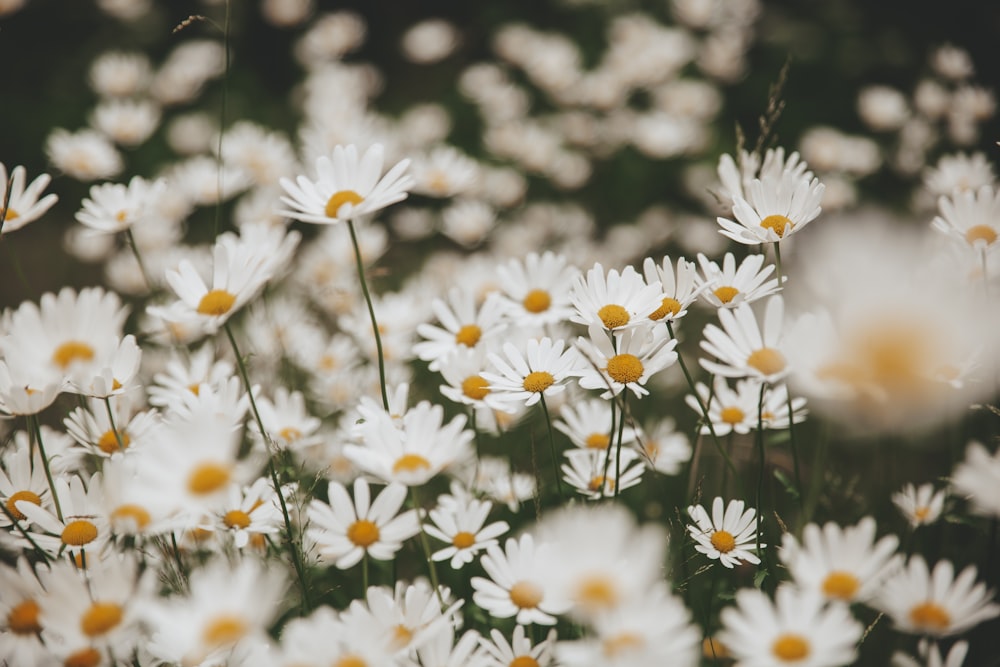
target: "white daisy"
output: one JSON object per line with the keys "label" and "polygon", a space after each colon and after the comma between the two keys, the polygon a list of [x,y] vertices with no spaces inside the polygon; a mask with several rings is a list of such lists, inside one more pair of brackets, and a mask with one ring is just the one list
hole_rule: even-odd
{"label": "white daisy", "polygon": [[413,166],[414,180],[413,191],[427,196],[441,198],[467,193],[475,185],[479,175],[477,162],[452,146],[438,146],[425,156],[415,160]]}
{"label": "white daisy", "polygon": [[[82,558],[81,553],[98,554],[110,538],[109,519],[103,497],[101,483],[101,473],[94,473],[85,485],[81,476],[57,477],[54,481],[54,511],[31,502],[17,501],[16,506],[31,522],[30,530],[34,543],[51,555],[60,555],[65,553]],[[17,534],[13,534],[14,540],[23,540]],[[25,540],[24,547],[30,546]]]}
{"label": "white daisy", "polygon": [[0,585],[5,594],[0,599],[0,660],[12,665],[39,665],[50,659],[50,649],[43,644],[40,633],[44,628],[40,602],[46,595],[46,591],[36,576],[36,572],[44,572],[46,568],[42,565],[31,566],[26,558],[18,558],[16,568],[4,563],[0,565]]}
{"label": "white daisy", "polygon": [[646,282],[651,285],[658,281],[663,291],[661,305],[648,315],[649,319],[656,321],[672,322],[681,319],[687,312],[687,308],[701,293],[713,284],[709,281],[701,281],[698,276],[694,262],[686,261],[684,257],[678,257],[676,261],[676,272],[669,256],[664,256],[660,265],[650,257],[644,258],[643,271]]}
{"label": "white daisy", "polygon": [[936,521],[941,517],[947,492],[945,488],[935,491],[934,485],[929,483],[916,487],[911,483],[907,483],[900,491],[892,495],[892,501],[914,529],[922,525],[926,525]]}
{"label": "white daisy", "polygon": [[606,389],[600,396],[605,399],[616,396],[628,387],[639,398],[649,393],[645,385],[651,376],[676,362],[677,354],[674,350],[677,344],[676,339],[670,339],[665,327],[647,325],[613,332],[614,342],[598,324],[590,324],[589,338],[578,337],[577,344],[586,362],[580,363],[575,373],[579,378],[580,386],[587,389]]}
{"label": "white daisy", "polygon": [[[509,403],[491,389],[488,382],[481,374],[490,367],[487,361],[488,352],[486,346],[469,349],[457,349],[442,361],[439,370],[443,378],[449,384],[440,386],[441,394],[455,402],[472,406],[476,409],[477,429],[485,428],[496,421],[492,412],[509,408]],[[486,420],[479,419],[481,413],[485,413]]]}
{"label": "white daisy", "polygon": [[506,541],[503,551],[495,544],[487,547],[487,553],[479,560],[489,579],[481,577],[471,577],[474,603],[495,618],[505,618],[516,617],[517,623],[524,625],[534,623],[542,625],[553,625],[557,622],[555,616],[564,613],[569,607],[569,601],[558,601],[545,578],[539,576],[540,563],[547,557],[548,549],[542,545],[536,545],[533,537],[526,533],[517,538],[511,538]]}
{"label": "white daisy", "polygon": [[571,320],[588,326],[596,324],[609,331],[617,331],[648,323],[650,314],[662,306],[663,290],[658,280],[648,284],[633,267],[627,266],[621,273],[611,268],[606,275],[601,264],[597,263],[583,276],[578,277],[570,296],[576,311]]}
{"label": "white daisy", "polygon": [[539,340],[527,339],[523,351],[507,341],[502,348],[505,359],[498,354],[489,353],[488,357],[492,365],[500,373],[484,372],[480,374],[489,384],[488,389],[507,403],[522,403],[527,406],[537,404],[543,396],[553,396],[563,391],[566,387],[565,383],[574,372],[579,362],[576,350],[572,348],[564,348],[564,341],[545,337]]}
{"label": "white daisy", "polygon": [[[41,217],[59,200],[56,194],[49,194],[39,198],[52,178],[44,173],[38,176],[25,188],[26,172],[24,166],[18,166],[13,169],[10,175],[12,183],[9,178],[6,166],[0,161],[0,210],[6,200],[7,208],[3,218],[0,222],[2,233],[12,232]],[[8,183],[11,184],[10,193],[6,192]]]}
{"label": "white daisy", "polygon": [[846,603],[827,604],[822,597],[811,591],[801,591],[785,583],[777,589],[773,603],[763,592],[756,589],[742,588],[736,592],[736,606],[723,609],[720,615],[723,628],[718,635],[719,640],[736,660],[736,667],[793,665],[797,667],[840,667],[853,663],[857,654],[857,644],[862,637],[863,626],[852,617]]}
{"label": "white daisy", "polygon": [[976,514],[995,518],[1000,517],[1000,452],[991,454],[981,443],[974,441],[967,446],[965,459],[956,466],[951,478],[951,484],[954,494],[969,499],[971,511]]}
{"label": "white daisy", "polygon": [[634,446],[650,469],[665,475],[675,475],[679,473],[682,465],[691,459],[692,453],[692,448],[688,438],[685,434],[677,430],[674,420],[670,418],[663,418],[652,424],[647,424],[637,435]]}
{"label": "white daisy", "polygon": [[[788,413],[787,386],[783,384],[777,386],[765,385],[761,404],[761,383],[753,379],[741,379],[736,382],[735,388],[731,388],[723,376],[715,376],[712,389],[702,383],[697,383],[695,389],[702,402],[707,407],[708,417],[712,424],[711,428],[706,424],[702,424],[700,432],[706,436],[714,430],[717,436],[727,435],[733,432],[744,435],[761,426],[765,429],[787,429],[789,424]],[[806,398],[799,397],[792,400],[792,414],[794,423],[800,423],[806,419]],[[689,394],[685,398],[687,404],[701,416],[702,409],[694,395]]]}
{"label": "white daisy", "polygon": [[429,362],[430,371],[440,370],[442,360],[460,348],[474,348],[497,337],[504,327],[502,308],[495,294],[478,306],[476,302],[476,295],[466,289],[455,287],[448,291],[448,302],[436,297],[430,304],[440,326],[424,323],[417,325],[417,333],[426,340],[414,344],[413,351],[421,359]]}
{"label": "white daisy", "polygon": [[[609,446],[613,432],[617,440],[616,425],[612,423],[611,405],[608,401],[594,398],[582,401],[568,403],[561,408],[558,419],[553,422],[553,427],[565,434],[576,447],[604,451]],[[634,442],[636,438],[635,429],[626,425],[622,432],[622,445]]]}
{"label": "white daisy", "polygon": [[616,496],[619,492],[640,484],[645,468],[636,449],[626,447],[609,453],[605,450],[587,449],[571,449],[563,452],[568,461],[560,466],[563,479],[579,493],[591,499],[596,499]]}
{"label": "white daisy", "polygon": [[499,630],[492,629],[490,636],[493,641],[481,640],[481,645],[488,658],[488,667],[508,667],[515,666],[548,667],[553,664],[553,653],[556,631],[551,629],[545,639],[532,646],[532,640],[527,638],[524,626],[516,624],[510,643]]}
{"label": "white daisy", "polygon": [[73,134],[62,128],[56,128],[46,139],[46,154],[54,166],[73,178],[82,181],[89,181],[114,177],[123,169],[122,156],[106,138],[96,131],[87,129]]}
{"label": "white daisy", "polygon": [[1000,616],[1000,604],[994,602],[994,593],[983,583],[976,583],[977,567],[969,565],[956,578],[953,564],[947,560],[940,560],[931,572],[922,556],[915,555],[910,557],[905,567],[888,579],[882,588],[874,605],[889,616],[900,631],[936,637],[944,637],[960,634],[984,621]]}
{"label": "white daisy", "polygon": [[522,325],[535,327],[567,320],[575,313],[571,305],[570,292],[577,278],[578,269],[568,264],[566,256],[548,251],[541,255],[531,252],[522,259],[513,259],[496,269],[499,287],[508,316],[514,321]]}
{"label": "white daisy", "polygon": [[103,402],[92,398],[88,408],[81,407],[73,410],[64,421],[67,433],[89,453],[102,457],[109,457],[123,454],[136,445],[143,446],[144,440],[149,431],[159,425],[160,418],[156,411],[145,411],[132,414],[131,407],[126,402],[117,400],[112,402],[113,425]]}
{"label": "white daisy", "polygon": [[[234,486],[229,487],[227,498],[220,511],[215,517],[217,523],[213,528],[230,532],[233,537],[233,545],[241,549],[249,545],[263,552],[266,547],[266,536],[279,533],[283,527],[283,517],[272,481],[266,477],[260,477],[249,486],[242,488]],[[293,493],[294,485],[287,485],[281,489],[287,500]]]}
{"label": "white daisy", "polygon": [[167,183],[163,178],[150,182],[139,176],[134,176],[127,185],[117,183],[108,183],[92,186],[89,192],[89,197],[83,200],[81,210],[76,213],[76,220],[92,231],[111,234],[127,230],[142,221],[147,221],[156,214],[158,199],[167,188]]}
{"label": "white daisy", "polygon": [[336,146],[331,157],[321,156],[316,160],[317,179],[313,181],[301,175],[293,182],[285,177],[279,181],[288,196],[282,196],[281,200],[288,208],[278,212],[296,220],[321,224],[333,224],[372,213],[405,199],[414,182],[412,176],[404,174],[410,164],[408,159],[395,164],[383,177],[384,147],[380,144],[371,145],[359,159],[357,146]]}
{"label": "white daisy", "polygon": [[702,289],[701,296],[709,303],[717,308],[733,308],[745,302],[750,303],[780,290],[777,278],[769,279],[776,267],[772,263],[764,267],[765,254],[751,254],[746,256],[737,267],[734,253],[726,253],[721,269],[718,264],[699,252],[698,258],[704,278],[698,280]]}
{"label": "white daisy", "polygon": [[781,344],[784,304],[781,296],[773,296],[767,302],[762,329],[749,305],[743,304],[733,310],[721,309],[717,312],[723,329],[713,324],[706,325],[703,333],[705,340],[701,341],[701,347],[710,355],[719,361],[700,359],[701,365],[711,373],[721,376],[734,378],[749,377],[772,384],[784,377],[790,370],[781,349]]}
{"label": "white daisy", "polygon": [[969,650],[969,643],[965,641],[956,641],[943,659],[938,644],[929,642],[925,637],[918,642],[918,652],[919,660],[897,651],[892,657],[890,667],[962,667]]}
{"label": "white daisy", "polygon": [[942,196],[938,202],[940,213],[931,223],[932,228],[966,245],[977,252],[993,251],[998,245],[997,243],[1000,233],[1000,191],[992,185],[985,185],[974,191],[968,190],[956,192],[950,196]]}
{"label": "white daisy", "polygon": [[747,186],[745,197],[737,196],[733,202],[733,215],[736,221],[721,217],[716,218],[721,227],[720,233],[737,242],[749,245],[779,242],[782,238],[800,230],[819,215],[824,186],[810,174],[800,175],[794,170],[786,168],[778,179],[753,179]]}
{"label": "white daisy", "polygon": [[0,467],[0,499],[6,511],[0,514],[0,527],[6,528],[11,526],[13,521],[26,526],[27,517],[18,509],[18,505],[25,502],[32,503],[40,507],[51,508],[51,495],[44,469],[39,460],[32,461],[32,448],[15,443],[13,451],[5,452]]}
{"label": "white daisy", "polygon": [[399,512],[406,498],[407,491],[405,486],[393,483],[386,486],[372,503],[368,483],[359,477],[354,483],[354,500],[352,501],[345,487],[337,482],[330,482],[328,488],[328,504],[314,498],[307,509],[311,526],[307,531],[307,536],[318,545],[321,559],[330,560],[340,569],[350,568],[367,555],[377,560],[391,560],[405,541],[419,532],[419,521],[415,510]]}
{"label": "white daisy", "polygon": [[[711,517],[702,506],[688,506],[687,511],[695,525],[687,525],[687,531],[696,542],[695,549],[728,568],[732,568],[744,561],[759,565],[760,559],[749,550],[756,549],[756,510],[752,508],[744,510],[746,504],[741,500],[732,500],[726,505],[721,497],[717,497],[713,500]],[[760,548],[767,546],[761,543]]]}
{"label": "white daisy", "polygon": [[321,424],[320,419],[306,412],[305,398],[301,392],[289,391],[283,387],[278,387],[275,392],[273,401],[264,396],[256,399],[258,413],[271,442],[283,448],[295,449],[314,445],[318,438],[317,432]]}
{"label": "white daisy", "polygon": [[496,538],[510,530],[506,521],[497,521],[484,526],[492,506],[492,502],[475,500],[470,497],[446,505],[441,504],[427,514],[434,525],[425,524],[424,529],[427,534],[450,545],[432,554],[432,559],[436,561],[450,559],[452,568],[459,569],[472,561],[477,553],[498,542]]}
{"label": "white daisy", "polygon": [[121,146],[133,148],[146,141],[159,125],[161,117],[160,107],[149,99],[128,100],[122,99],[102,100],[94,109],[90,116],[90,125]]}

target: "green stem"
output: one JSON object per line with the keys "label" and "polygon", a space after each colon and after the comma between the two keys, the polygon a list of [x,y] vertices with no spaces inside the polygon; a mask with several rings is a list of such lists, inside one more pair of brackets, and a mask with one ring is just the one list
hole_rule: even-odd
{"label": "green stem", "polygon": [[624,428],[626,419],[627,409],[627,399],[628,389],[623,387],[622,396],[622,407],[618,430],[616,446],[616,452],[614,492],[615,499],[619,496],[620,491],[621,467],[621,452]]}
{"label": "green stem", "polygon": [[49,555],[38,546],[29,532],[24,527],[21,520],[16,518],[8,507],[6,502],[0,502],[0,509],[10,522],[14,526],[20,531],[25,539],[46,562],[51,562]]}
{"label": "green stem", "polygon": [[353,221],[348,219],[347,224],[353,246],[359,278],[369,313],[377,351],[377,360],[382,400],[384,409],[388,412],[390,408],[387,394],[384,357],[381,338],[374,309],[365,276],[363,261]]}
{"label": "green stem", "polygon": [[755,436],[755,443],[758,451],[759,461],[759,466],[756,493],[756,551],[760,554],[761,529],[763,520],[762,498],[763,494],[763,486],[766,455],[765,453],[763,431],[763,400],[767,384],[762,382],[758,404],[758,419],[757,428]]}
{"label": "green stem", "polygon": [[[610,444],[613,442],[615,434],[615,426],[617,422],[617,402],[616,397],[612,397],[611,404],[611,423],[609,429],[608,441],[609,445],[606,449],[602,473],[606,480],[610,466],[611,454],[611,448]],[[604,495],[604,485],[602,485],[600,491],[600,498],[603,499]]]}
{"label": "green stem", "polygon": [[116,439],[120,451],[125,451],[125,446],[121,434],[117,428],[115,422],[113,412],[110,401],[110,397],[104,397],[104,401],[111,429]]}
{"label": "green stem", "polygon": [[61,522],[64,520],[59,500],[54,483],[50,468],[48,457],[45,451],[42,439],[39,421],[35,415],[28,415],[27,419],[29,427],[34,435],[35,441],[37,442],[42,463],[58,518]]}
{"label": "green stem", "polygon": [[147,286],[148,291],[152,293],[154,289],[154,285],[138,247],[132,229],[128,228],[126,230],[126,239],[138,264],[141,273]]}
{"label": "green stem", "polygon": [[214,231],[216,238],[220,232],[223,197],[223,170],[224,166],[223,151],[223,136],[226,123],[228,107],[228,80],[230,72],[231,55],[230,50],[230,27],[231,11],[230,0],[225,0],[225,11],[223,33],[224,59],[224,70],[222,80],[222,89],[218,144],[217,149],[219,162],[217,172],[217,200],[214,219]]}
{"label": "green stem", "polygon": [[775,255],[776,275],[778,282],[779,289],[783,289],[783,281],[782,266],[780,250],[780,244],[777,242],[773,242],[773,247]]}
{"label": "green stem", "polygon": [[362,559],[362,582],[363,588],[362,597],[366,596],[369,586],[369,556],[366,550]]}
{"label": "green stem", "polygon": [[255,420],[268,451],[268,471],[281,508],[286,531],[287,545],[290,558],[295,569],[302,591],[303,608],[310,609],[309,590],[301,555],[297,547],[297,542],[288,510],[282,490],[275,463],[276,452],[272,441],[264,425],[257,408],[252,388],[250,384],[248,373],[230,325],[226,321],[224,328],[233,350]]}
{"label": "green stem", "polygon": [[558,492],[561,502],[565,501],[564,491],[562,486],[558,460],[554,442],[554,438],[550,414],[547,405],[544,393],[540,393],[540,403],[545,417],[547,428],[553,469],[557,485]]}
{"label": "green stem", "polygon": [[419,533],[421,545],[428,567],[430,579],[442,609],[446,608],[441,590],[435,564],[431,557],[431,552],[429,543],[423,525],[423,521],[420,516],[421,508],[418,492],[416,486],[410,486],[411,500],[418,517]]}
{"label": "green stem", "polygon": [[800,511],[804,511],[804,490],[802,484],[802,479],[800,469],[800,461],[798,452],[797,439],[795,433],[793,414],[793,408],[791,394],[786,383],[786,398],[789,422],[788,428],[789,430],[791,453],[792,452],[795,481],[798,492],[798,502]]}

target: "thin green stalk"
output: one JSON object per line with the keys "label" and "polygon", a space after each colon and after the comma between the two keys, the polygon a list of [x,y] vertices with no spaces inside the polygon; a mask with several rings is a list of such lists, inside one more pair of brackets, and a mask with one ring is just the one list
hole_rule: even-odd
{"label": "thin green stalk", "polygon": [[20,520],[16,518],[8,507],[6,503],[0,503],[0,509],[10,522],[14,526],[20,531],[25,539],[46,562],[51,562],[49,555],[39,547],[29,532],[25,529]]}
{"label": "thin green stalk", "polygon": [[772,244],[775,254],[776,276],[779,288],[783,289],[783,278],[781,257],[780,250],[780,244],[776,242]]}
{"label": "thin green stalk", "polygon": [[225,0],[225,11],[223,31],[224,63],[224,69],[222,79],[222,93],[220,113],[219,133],[217,150],[218,154],[217,185],[217,200],[214,219],[214,230],[216,238],[220,233],[223,198],[223,170],[224,166],[223,151],[223,136],[226,124],[228,108],[228,80],[230,72],[231,55],[230,50],[230,33],[231,7],[230,0]]}
{"label": "thin green stalk", "polygon": [[240,352],[234,335],[228,322],[225,322],[224,328],[233,350],[255,420],[268,451],[268,471],[281,508],[285,526],[289,555],[296,572],[302,591],[303,606],[307,609],[311,608],[309,600],[309,590],[301,555],[297,547],[297,542],[275,465],[275,456],[274,445],[265,427],[258,411],[246,367]]}
{"label": "thin green stalk", "polygon": [[365,277],[364,267],[361,253],[353,221],[348,219],[347,224],[355,255],[357,270],[363,293],[368,308],[377,351],[377,360],[382,400],[384,409],[388,412],[389,406],[386,385],[384,356],[381,338],[373,305]]}
{"label": "thin green stalk", "polygon": [[798,492],[798,502],[800,511],[804,511],[804,490],[802,484],[802,479],[800,469],[800,461],[798,452],[797,439],[795,433],[793,414],[793,408],[791,394],[786,383],[786,398],[789,422],[788,428],[790,439],[790,446],[793,458],[793,462],[795,481]]}
{"label": "thin green stalk", "polygon": [[759,460],[759,466],[756,493],[756,550],[760,555],[760,550],[761,530],[763,518],[762,502],[764,474],[766,458],[763,433],[763,400],[767,384],[762,382],[758,404],[758,422],[755,437],[755,441],[758,452]]}
{"label": "thin green stalk", "polygon": [[614,495],[616,499],[619,495],[620,491],[621,465],[621,452],[624,428],[627,411],[627,397],[628,389],[624,388],[622,394],[622,407],[617,437],[616,448]]}
{"label": "thin green stalk", "polygon": [[412,502],[415,510],[418,514],[419,533],[421,545],[428,567],[430,579],[442,609],[446,608],[441,590],[435,564],[431,557],[431,552],[430,547],[420,514],[421,508],[418,492],[416,486],[411,486],[410,489]]}
{"label": "thin green stalk", "polygon": [[48,456],[45,451],[41,435],[40,425],[36,415],[28,415],[27,418],[29,428],[34,435],[35,440],[38,446],[43,467],[52,496],[58,519],[62,522],[64,520],[57,492],[54,483],[50,468]]}
{"label": "thin green stalk", "polygon": [[362,559],[362,581],[363,589],[362,596],[366,595],[369,587],[369,556],[366,549]]}
{"label": "thin green stalk", "polygon": [[116,426],[112,408],[110,401],[110,397],[105,397],[104,401],[111,429],[116,439],[120,451],[125,451],[125,446],[121,434]]}
{"label": "thin green stalk", "polygon": [[150,293],[154,291],[154,285],[138,247],[132,229],[128,227],[125,231],[127,241],[137,262],[145,282]]}
{"label": "thin green stalk", "polygon": [[559,462],[555,448],[552,424],[550,415],[545,398],[544,393],[540,393],[540,403],[545,417],[547,428],[553,469],[557,485],[558,492],[561,502],[565,501],[559,468]]}
{"label": "thin green stalk", "polygon": [[[610,467],[611,453],[611,443],[613,442],[615,433],[615,426],[617,422],[617,402],[616,397],[612,397],[611,404],[611,423],[608,436],[608,446],[605,452],[605,456],[602,473],[606,479]],[[602,485],[600,491],[600,498],[603,499],[604,495],[604,485]]]}

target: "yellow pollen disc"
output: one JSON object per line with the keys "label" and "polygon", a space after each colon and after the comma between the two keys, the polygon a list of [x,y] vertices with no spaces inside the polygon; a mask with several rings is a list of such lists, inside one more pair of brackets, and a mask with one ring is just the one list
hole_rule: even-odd
{"label": "yellow pollen disc", "polygon": [[783,237],[787,225],[790,229],[794,228],[794,223],[785,216],[781,215],[771,215],[764,218],[761,222],[761,227],[772,230],[776,233],[779,238]]}
{"label": "yellow pollen disc", "polygon": [[337,218],[339,210],[343,205],[348,204],[355,206],[364,201],[363,197],[353,190],[342,190],[334,193],[329,199],[324,210],[325,215],[330,218]]}
{"label": "yellow pollen disc", "polygon": [[730,286],[723,286],[715,289],[713,292],[716,297],[724,304],[728,304],[739,294],[739,290]]}
{"label": "yellow pollen disc", "polygon": [[461,531],[456,534],[452,540],[452,544],[459,549],[465,549],[473,546],[476,540],[474,534],[466,531]]}
{"label": "yellow pollen disc", "polygon": [[34,600],[26,599],[11,608],[7,616],[7,623],[10,631],[16,634],[24,635],[37,634],[42,628],[39,622],[40,607]]}
{"label": "yellow pollen disc", "polygon": [[615,480],[611,480],[602,475],[599,475],[592,478],[588,484],[588,490],[595,492],[600,491],[606,484],[610,491],[613,491],[615,487]]}
{"label": "yellow pollen disc", "polygon": [[510,663],[508,667],[539,667],[539,662],[534,658],[529,655],[523,655],[514,658]]}
{"label": "yellow pollen disc", "polygon": [[656,321],[662,320],[669,315],[676,315],[681,309],[681,303],[676,299],[669,297],[663,298],[661,306],[648,316],[650,319]]}
{"label": "yellow pollen disc", "polygon": [[914,625],[921,629],[925,629],[935,631],[943,631],[948,629],[951,624],[950,614],[941,606],[931,601],[927,601],[913,607],[910,611],[909,616]]}
{"label": "yellow pollen disc", "polygon": [[279,436],[287,442],[292,442],[299,439],[302,435],[301,431],[296,428],[292,427],[286,427],[281,429],[278,433]]}
{"label": "yellow pollen disc", "polygon": [[720,418],[722,421],[731,425],[735,425],[742,422],[745,417],[745,413],[740,409],[736,407],[726,407],[720,411]]}
{"label": "yellow pollen disc", "polygon": [[455,339],[456,343],[469,347],[473,347],[477,344],[481,337],[482,331],[480,327],[474,324],[462,326],[455,335]]}
{"label": "yellow pollen disc", "polygon": [[703,657],[711,659],[725,658],[729,657],[729,654],[725,647],[716,639],[707,636],[703,641],[702,646],[702,653]]}
{"label": "yellow pollen disc", "polygon": [[636,382],[640,379],[644,371],[642,363],[635,355],[625,353],[614,356],[608,360],[607,371],[610,377],[615,381],[624,384]]}
{"label": "yellow pollen disc", "polygon": [[721,553],[728,553],[735,549],[736,543],[732,534],[727,531],[720,530],[714,532],[710,539],[712,546]]}
{"label": "yellow pollen disc", "polygon": [[202,634],[203,641],[206,645],[216,647],[235,643],[247,633],[248,629],[247,624],[243,618],[233,615],[220,615],[209,622],[205,627]]}
{"label": "yellow pollen disc", "polygon": [[464,395],[473,400],[483,400],[490,392],[487,381],[478,375],[473,375],[463,380],[461,387]]}
{"label": "yellow pollen disc", "polygon": [[822,586],[823,593],[828,597],[837,598],[846,601],[852,600],[860,587],[860,583],[856,576],[848,572],[842,571],[832,571],[824,580]]}
{"label": "yellow pollen disc", "polygon": [[94,637],[102,635],[113,629],[122,621],[123,611],[119,604],[96,602],[84,613],[80,623],[81,631],[89,637]]}
{"label": "yellow pollen disc", "polygon": [[543,590],[532,582],[522,580],[514,584],[509,591],[509,596],[512,603],[520,609],[531,609],[536,608],[543,598]]}
{"label": "yellow pollen disc", "polygon": [[624,632],[615,636],[605,639],[602,643],[603,652],[606,657],[613,658],[622,653],[641,648],[645,643],[642,637],[633,633]]}
{"label": "yellow pollen disc", "polygon": [[776,349],[764,347],[751,353],[748,357],[746,363],[747,365],[765,375],[772,375],[780,372],[785,369],[786,364],[784,356]]}
{"label": "yellow pollen disc", "polygon": [[127,217],[127,211],[123,209],[116,213],[115,218],[118,222],[124,222]]}
{"label": "yellow pollen disc", "polygon": [[113,378],[112,386],[112,390],[115,391],[122,388],[122,384],[116,379]]}
{"label": "yellow pollen disc", "polygon": [[926,521],[930,514],[930,507],[917,507],[914,512],[914,517],[918,522],[922,522]]}
{"label": "yellow pollen disc", "polygon": [[236,299],[235,295],[220,289],[215,289],[208,292],[202,297],[196,310],[201,314],[211,316],[220,316],[226,314],[233,306]]}
{"label": "yellow pollen disc", "polygon": [[415,472],[419,470],[429,469],[431,466],[429,461],[421,455],[409,453],[402,456],[395,462],[392,469],[393,473],[406,472]]}
{"label": "yellow pollen disc", "polygon": [[194,383],[188,386],[188,390],[196,396],[200,396],[200,384]]}
{"label": "yellow pollen disc", "polygon": [[806,638],[796,634],[789,633],[779,636],[772,645],[772,651],[773,655],[783,661],[790,662],[801,660],[810,655],[810,645]]}
{"label": "yellow pollen disc", "polygon": [[333,667],[368,667],[367,661],[355,655],[348,655],[341,658],[335,663],[334,662]]}
{"label": "yellow pollen disc", "polygon": [[248,542],[249,546],[255,549],[262,551],[266,550],[267,543],[264,535],[260,533],[252,533],[249,538]]}
{"label": "yellow pollen disc", "polygon": [[109,455],[128,447],[130,443],[130,437],[123,431],[119,432],[119,436],[121,440],[121,447],[119,447],[118,440],[114,430],[108,430],[100,436],[97,442],[97,446],[104,453]]}
{"label": "yellow pollen disc", "polygon": [[975,225],[967,230],[965,234],[965,239],[970,245],[974,245],[978,241],[984,241],[986,245],[990,245],[997,241],[998,237],[996,230],[989,226],[985,225]]}
{"label": "yellow pollen disc", "polygon": [[80,519],[69,522],[64,528],[61,535],[62,542],[66,545],[71,546],[83,546],[93,541],[98,535],[98,529],[92,522]]}
{"label": "yellow pollen disc", "polygon": [[102,654],[97,650],[91,647],[88,647],[75,652],[66,657],[63,663],[64,667],[97,667],[102,661]]}
{"label": "yellow pollen disc", "polygon": [[523,381],[523,388],[527,391],[535,393],[540,393],[549,387],[554,383],[554,377],[549,373],[545,371],[535,371],[528,374]]}
{"label": "yellow pollen disc", "polygon": [[413,635],[412,631],[407,626],[400,624],[394,628],[391,644],[398,649],[402,648],[408,645],[412,639]]}
{"label": "yellow pollen disc", "polygon": [[230,510],[223,516],[223,521],[226,526],[230,528],[237,528],[241,529],[246,528],[250,525],[251,520],[248,514],[240,510]]}
{"label": "yellow pollen disc", "polygon": [[606,328],[611,329],[622,327],[628,324],[630,320],[629,314],[622,306],[615,304],[610,304],[604,306],[599,309],[597,314]]}
{"label": "yellow pollen disc", "polygon": [[608,609],[615,606],[619,600],[619,596],[612,581],[604,575],[595,575],[584,579],[576,588],[575,601],[588,610],[593,611]]}
{"label": "yellow pollen disc", "polygon": [[53,363],[63,369],[67,369],[74,361],[90,361],[94,356],[94,349],[88,344],[78,341],[71,340],[64,343],[57,348],[53,354],[52,359]]}
{"label": "yellow pollen disc", "polygon": [[548,310],[551,304],[551,297],[546,290],[535,289],[528,292],[523,299],[522,304],[525,310],[531,313],[540,313]]}
{"label": "yellow pollen disc", "polygon": [[5,220],[13,220],[19,217],[19,213],[12,208],[8,208],[5,216]]}
{"label": "yellow pollen disc", "polygon": [[188,478],[188,490],[195,495],[206,495],[214,492],[226,485],[230,478],[230,472],[228,468],[218,463],[209,462],[200,464],[193,469]]}
{"label": "yellow pollen disc", "polygon": [[595,449],[606,450],[610,442],[610,438],[608,434],[600,433],[592,433],[586,438],[585,442],[587,449]]}
{"label": "yellow pollen disc", "polygon": [[354,544],[359,547],[366,548],[379,540],[380,534],[379,528],[375,523],[365,519],[360,519],[351,524],[347,530],[347,538]]}
{"label": "yellow pollen disc", "polygon": [[26,490],[16,492],[9,497],[6,503],[6,507],[8,511],[15,520],[23,520],[27,517],[17,509],[16,504],[19,501],[30,502],[41,507],[41,499],[36,493]]}
{"label": "yellow pollen disc", "polygon": [[130,523],[140,530],[144,529],[151,522],[151,517],[148,511],[139,505],[133,504],[125,504],[116,508],[111,514],[111,519],[116,522],[121,523]]}

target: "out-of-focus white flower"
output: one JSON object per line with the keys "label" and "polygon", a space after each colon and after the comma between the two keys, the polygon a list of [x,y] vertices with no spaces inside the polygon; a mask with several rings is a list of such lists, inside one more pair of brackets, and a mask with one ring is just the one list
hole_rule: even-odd
{"label": "out-of-focus white flower", "polygon": [[103,97],[125,98],[137,95],[148,86],[151,74],[151,65],[147,56],[139,52],[108,51],[97,57],[91,64],[89,74],[90,85],[97,94]]}
{"label": "out-of-focus white flower", "polygon": [[90,118],[92,126],[120,145],[128,147],[135,147],[146,141],[159,126],[161,113],[158,106],[149,100],[110,100],[101,103],[95,108]]}
{"label": "out-of-focus white flower", "polygon": [[964,49],[950,44],[944,44],[933,51],[930,56],[930,63],[936,73],[947,79],[958,81],[969,78],[974,74],[974,66],[969,52]]}
{"label": "out-of-focus white flower", "polygon": [[454,50],[458,43],[459,35],[454,25],[447,21],[440,19],[426,19],[411,26],[403,35],[401,45],[404,55],[412,62],[420,64],[429,64],[437,62],[449,56]]}
{"label": "out-of-focus white flower", "polygon": [[[11,171],[9,180],[6,166],[0,161],[0,211],[6,201],[7,207],[0,223],[3,233],[14,231],[41,217],[59,200],[56,194],[48,194],[40,198],[40,196],[51,180],[50,176],[44,173],[39,175],[26,187],[26,169],[22,166],[17,166]],[[10,192],[6,191],[10,183]]]}
{"label": "out-of-focus white flower", "polygon": [[68,175],[80,181],[89,181],[114,177],[123,169],[123,159],[112,144],[100,134],[92,130],[82,130],[76,133],[71,133],[66,130],[59,128],[53,131],[46,140],[46,153],[53,165]]}
{"label": "out-of-focus white flower", "polygon": [[951,483],[955,494],[968,498],[974,513],[992,517],[1000,517],[1000,455],[990,453],[981,443],[973,441],[967,447],[965,460],[958,464],[952,475]]}
{"label": "out-of-focus white flower", "polygon": [[896,130],[903,126],[910,114],[908,103],[904,95],[896,89],[881,85],[874,85],[863,89],[858,95],[858,112],[864,122],[874,130],[881,131]]}
{"label": "out-of-focus white flower", "polygon": [[942,515],[947,490],[942,489],[935,492],[934,485],[929,483],[916,487],[911,483],[907,483],[899,492],[893,494],[892,501],[914,529],[922,525],[926,525],[937,521]]}
{"label": "out-of-focus white flower", "polygon": [[167,187],[166,181],[162,179],[150,182],[139,176],[134,176],[127,185],[108,183],[91,187],[89,197],[83,200],[81,209],[76,215],[76,220],[95,232],[114,233],[126,230],[155,214],[158,198]]}

